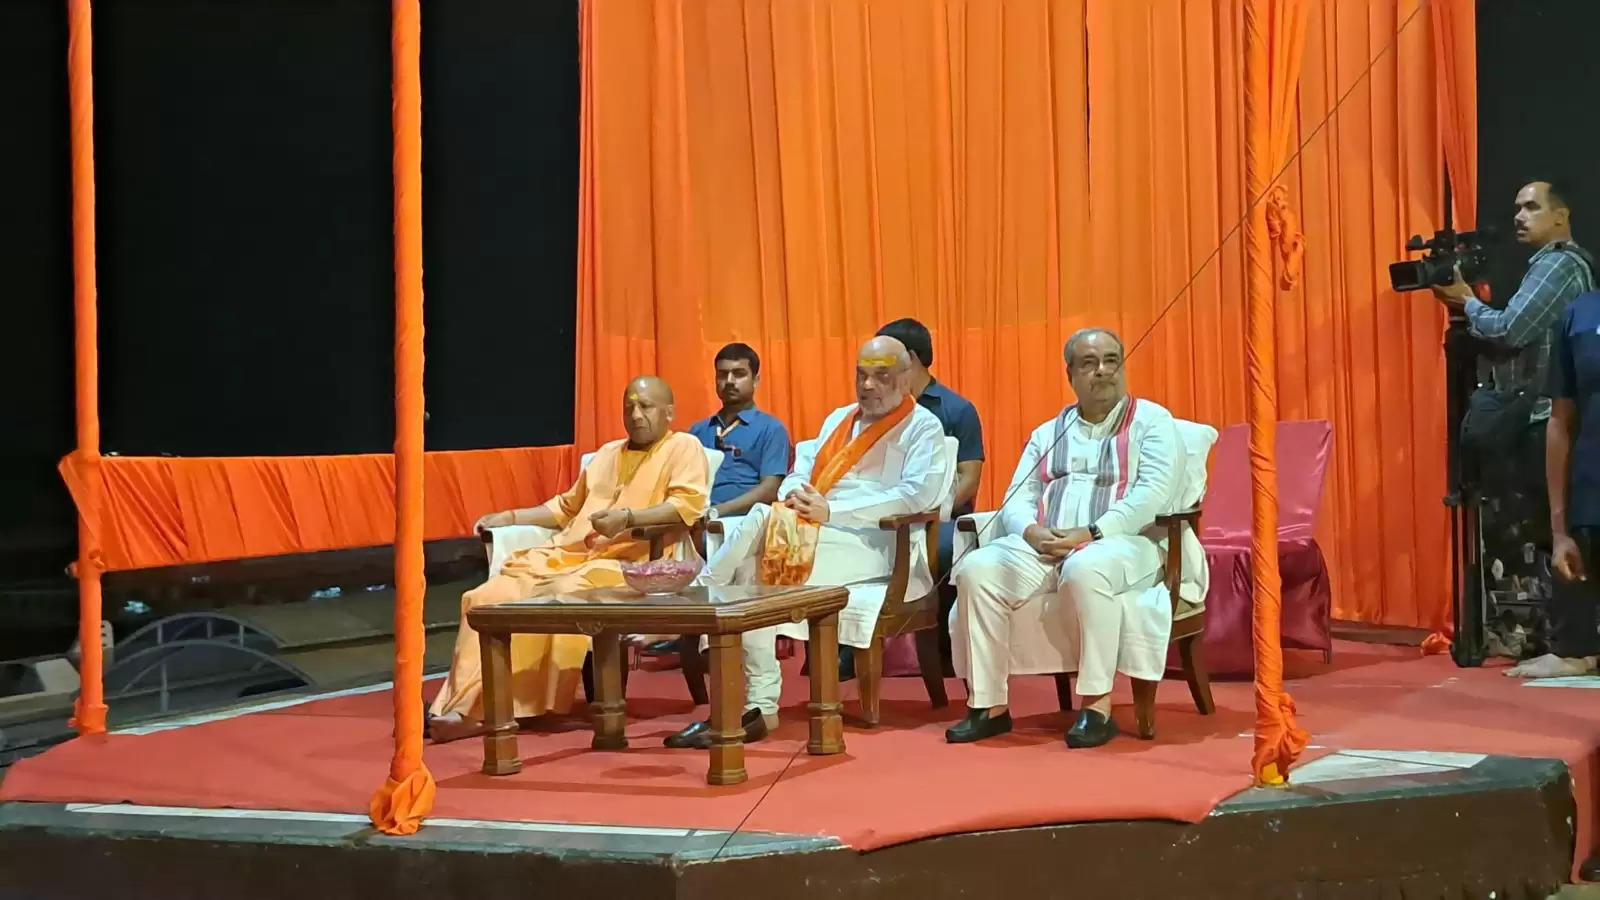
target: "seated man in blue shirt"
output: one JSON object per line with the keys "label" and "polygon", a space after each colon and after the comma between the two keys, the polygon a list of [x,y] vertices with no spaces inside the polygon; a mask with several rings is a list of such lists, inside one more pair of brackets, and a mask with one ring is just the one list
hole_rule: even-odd
{"label": "seated man in blue shirt", "polygon": [[[913,397],[941,421],[946,435],[958,440],[952,519],[972,513],[985,459],[981,423],[974,405],[933,377],[929,370],[934,358],[931,334],[917,319],[903,318],[884,325],[876,334],[896,338],[907,348],[911,357],[910,388]],[[938,572],[940,580],[940,646],[947,676],[952,675],[948,615],[955,601],[955,585],[948,577],[952,565],[954,521],[941,524],[938,553]]]}
{"label": "seated man in blue shirt", "polygon": [[713,518],[744,515],[753,506],[777,501],[777,490],[789,470],[791,450],[790,437],[783,423],[756,408],[755,393],[760,381],[760,358],[754,350],[744,343],[730,343],[719,351],[714,360],[716,388],[723,407],[717,414],[693,424],[688,430],[706,446],[724,453],[711,490],[709,515]]}
{"label": "seated man in blue shirt", "polygon": [[1600,521],[1600,291],[1579,295],[1566,309],[1552,333],[1548,383],[1552,406],[1546,438],[1546,471],[1551,514],[1553,593],[1548,605],[1553,653],[1523,662],[1506,671],[1509,676],[1534,678],[1592,674],[1600,657]]}

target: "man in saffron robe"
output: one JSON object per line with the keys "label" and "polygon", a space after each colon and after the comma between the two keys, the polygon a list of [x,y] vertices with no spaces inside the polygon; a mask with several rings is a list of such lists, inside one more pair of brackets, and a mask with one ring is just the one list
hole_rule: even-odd
{"label": "man in saffron robe", "polygon": [[[915,402],[908,390],[909,356],[904,345],[891,337],[876,337],[860,348],[856,371],[857,402],[828,415],[817,439],[797,444],[794,468],[779,488],[779,503],[754,507],[734,528],[708,562],[699,580],[704,584],[849,585],[886,579],[893,569],[894,535],[878,528],[880,518],[935,510],[941,503],[952,461],[946,458],[943,428],[936,416]],[[782,680],[774,643],[779,634],[806,639],[805,624],[760,629],[743,634],[743,657],[748,697],[742,723],[748,741],[760,740],[775,725]],[[881,589],[855,591],[840,618],[840,642],[859,647],[869,646],[884,593]],[[709,722],[696,722],[665,740],[668,747],[709,747]],[[924,557],[914,561],[908,595],[926,594],[932,587]]]}
{"label": "man in saffron robe", "polygon": [[[662,379],[649,375],[631,380],[624,393],[623,420],[628,438],[603,445],[569,490],[538,507],[494,513],[478,521],[479,529],[521,524],[560,530],[545,544],[513,554],[487,582],[463,595],[461,623],[452,667],[430,710],[429,733],[435,744],[482,733],[482,673],[478,634],[466,623],[466,611],[477,606],[622,584],[621,564],[648,560],[649,543],[631,538],[633,527],[693,523],[704,514],[708,503],[708,467],[703,446],[694,436],[668,430],[674,411],[672,391]],[[511,648],[514,714],[520,718],[570,710],[591,639],[581,635],[514,635]]]}
{"label": "man in saffron robe", "polygon": [[[1172,611],[1166,593],[1148,591],[1160,583],[1168,550],[1164,530],[1153,527],[1185,473],[1184,448],[1173,416],[1159,405],[1128,395],[1124,378],[1122,342],[1112,332],[1088,328],[1075,334],[1065,346],[1065,365],[1078,402],[1035,430],[1019,462],[999,515],[999,537],[964,555],[953,568],[958,595],[952,635],[956,671],[969,679],[969,715],[945,733],[952,744],[975,741],[1011,731],[1007,684],[1014,665],[1025,673],[1076,671],[1080,714],[1065,736],[1070,748],[1100,746],[1118,734],[1109,703],[1113,680],[1118,671],[1141,680],[1159,680],[1164,673]],[[1057,597],[1064,621],[1058,641],[1039,634],[1013,635],[1013,614],[1025,605]],[[1184,534],[1185,569],[1195,572],[1204,555],[1192,533]]]}

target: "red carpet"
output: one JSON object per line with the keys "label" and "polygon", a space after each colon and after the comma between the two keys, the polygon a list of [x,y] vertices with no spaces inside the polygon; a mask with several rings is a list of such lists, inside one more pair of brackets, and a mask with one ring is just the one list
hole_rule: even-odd
{"label": "red carpet", "polygon": [[[730,788],[706,786],[704,753],[665,750],[660,738],[688,722],[692,713],[677,672],[635,672],[629,684],[631,750],[591,752],[586,720],[575,716],[520,738],[525,767],[519,775],[493,779],[479,773],[480,741],[427,748],[427,762],[440,785],[435,815],[450,817],[827,834],[864,850],[937,834],[1049,823],[1130,818],[1201,819],[1223,798],[1247,786],[1253,702],[1247,683],[1217,683],[1218,714],[1208,718],[1195,713],[1182,682],[1166,682],[1160,691],[1156,742],[1125,737],[1095,751],[1069,751],[1060,739],[1064,725],[1048,678],[1020,678],[1012,683],[1016,733],[981,745],[949,746],[941,733],[961,710],[931,711],[917,679],[890,680],[883,725],[871,732],[847,726],[848,753],[828,758],[804,754],[803,683],[791,660],[783,726],[774,738],[747,749],[748,783]],[[75,740],[15,766],[0,787],[2,800],[86,801],[364,813],[369,796],[385,775],[390,747],[389,694],[384,692],[327,700],[149,735]],[[1592,757],[1600,741],[1600,706],[1591,690],[1523,688],[1494,670],[1459,670],[1445,657],[1420,658],[1413,649],[1340,643],[1333,667],[1291,653],[1292,690],[1316,747],[1484,752],[1567,760],[1580,798],[1579,848],[1589,848],[1595,805]],[[1123,697],[1115,715],[1131,729],[1131,708]],[[846,685],[847,712],[853,709],[853,685]]]}

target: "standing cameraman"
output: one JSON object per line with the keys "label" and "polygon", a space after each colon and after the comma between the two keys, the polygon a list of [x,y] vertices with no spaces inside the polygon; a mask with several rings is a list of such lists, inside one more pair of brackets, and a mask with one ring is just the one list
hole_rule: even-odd
{"label": "standing cameraman", "polygon": [[[1515,234],[1519,243],[1537,248],[1517,290],[1502,309],[1478,301],[1458,271],[1453,284],[1434,288],[1436,295],[1469,323],[1471,333],[1482,340],[1479,386],[1471,395],[1460,429],[1461,445],[1482,495],[1482,533],[1491,581],[1519,598],[1552,598],[1555,590],[1541,551],[1550,549],[1548,494],[1545,479],[1545,424],[1551,413],[1548,385],[1552,332],[1568,306],[1578,295],[1595,289],[1595,259],[1572,240],[1570,205],[1562,189],[1545,180],[1525,184],[1516,195]],[[1503,653],[1520,656],[1542,642],[1537,633],[1530,642],[1513,630],[1501,635]],[[1561,617],[1553,598],[1546,607],[1550,618]],[[1518,674],[1532,674],[1529,663],[1517,667]],[[1541,657],[1532,663],[1549,663],[1555,657]]]}
{"label": "standing cameraman", "polygon": [[1561,188],[1550,182],[1538,181],[1522,186],[1516,197],[1515,233],[1518,243],[1539,248],[1529,260],[1529,267],[1518,288],[1502,310],[1479,301],[1458,273],[1454,283],[1433,290],[1447,306],[1465,315],[1475,336],[1485,339],[1498,352],[1491,354],[1489,367],[1496,391],[1507,404],[1528,407],[1528,420],[1542,423],[1550,415],[1550,401],[1545,395],[1552,329],[1570,302],[1580,294],[1595,289],[1595,259],[1572,239],[1571,210]]}

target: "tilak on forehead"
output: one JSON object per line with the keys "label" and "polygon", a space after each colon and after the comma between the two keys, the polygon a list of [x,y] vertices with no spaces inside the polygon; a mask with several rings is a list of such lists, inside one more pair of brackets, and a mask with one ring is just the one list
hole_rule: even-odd
{"label": "tilak on forehead", "polygon": [[859,356],[857,361],[859,366],[866,367],[878,367],[891,368],[897,365],[899,361],[897,357],[893,355],[868,355],[864,354]]}

